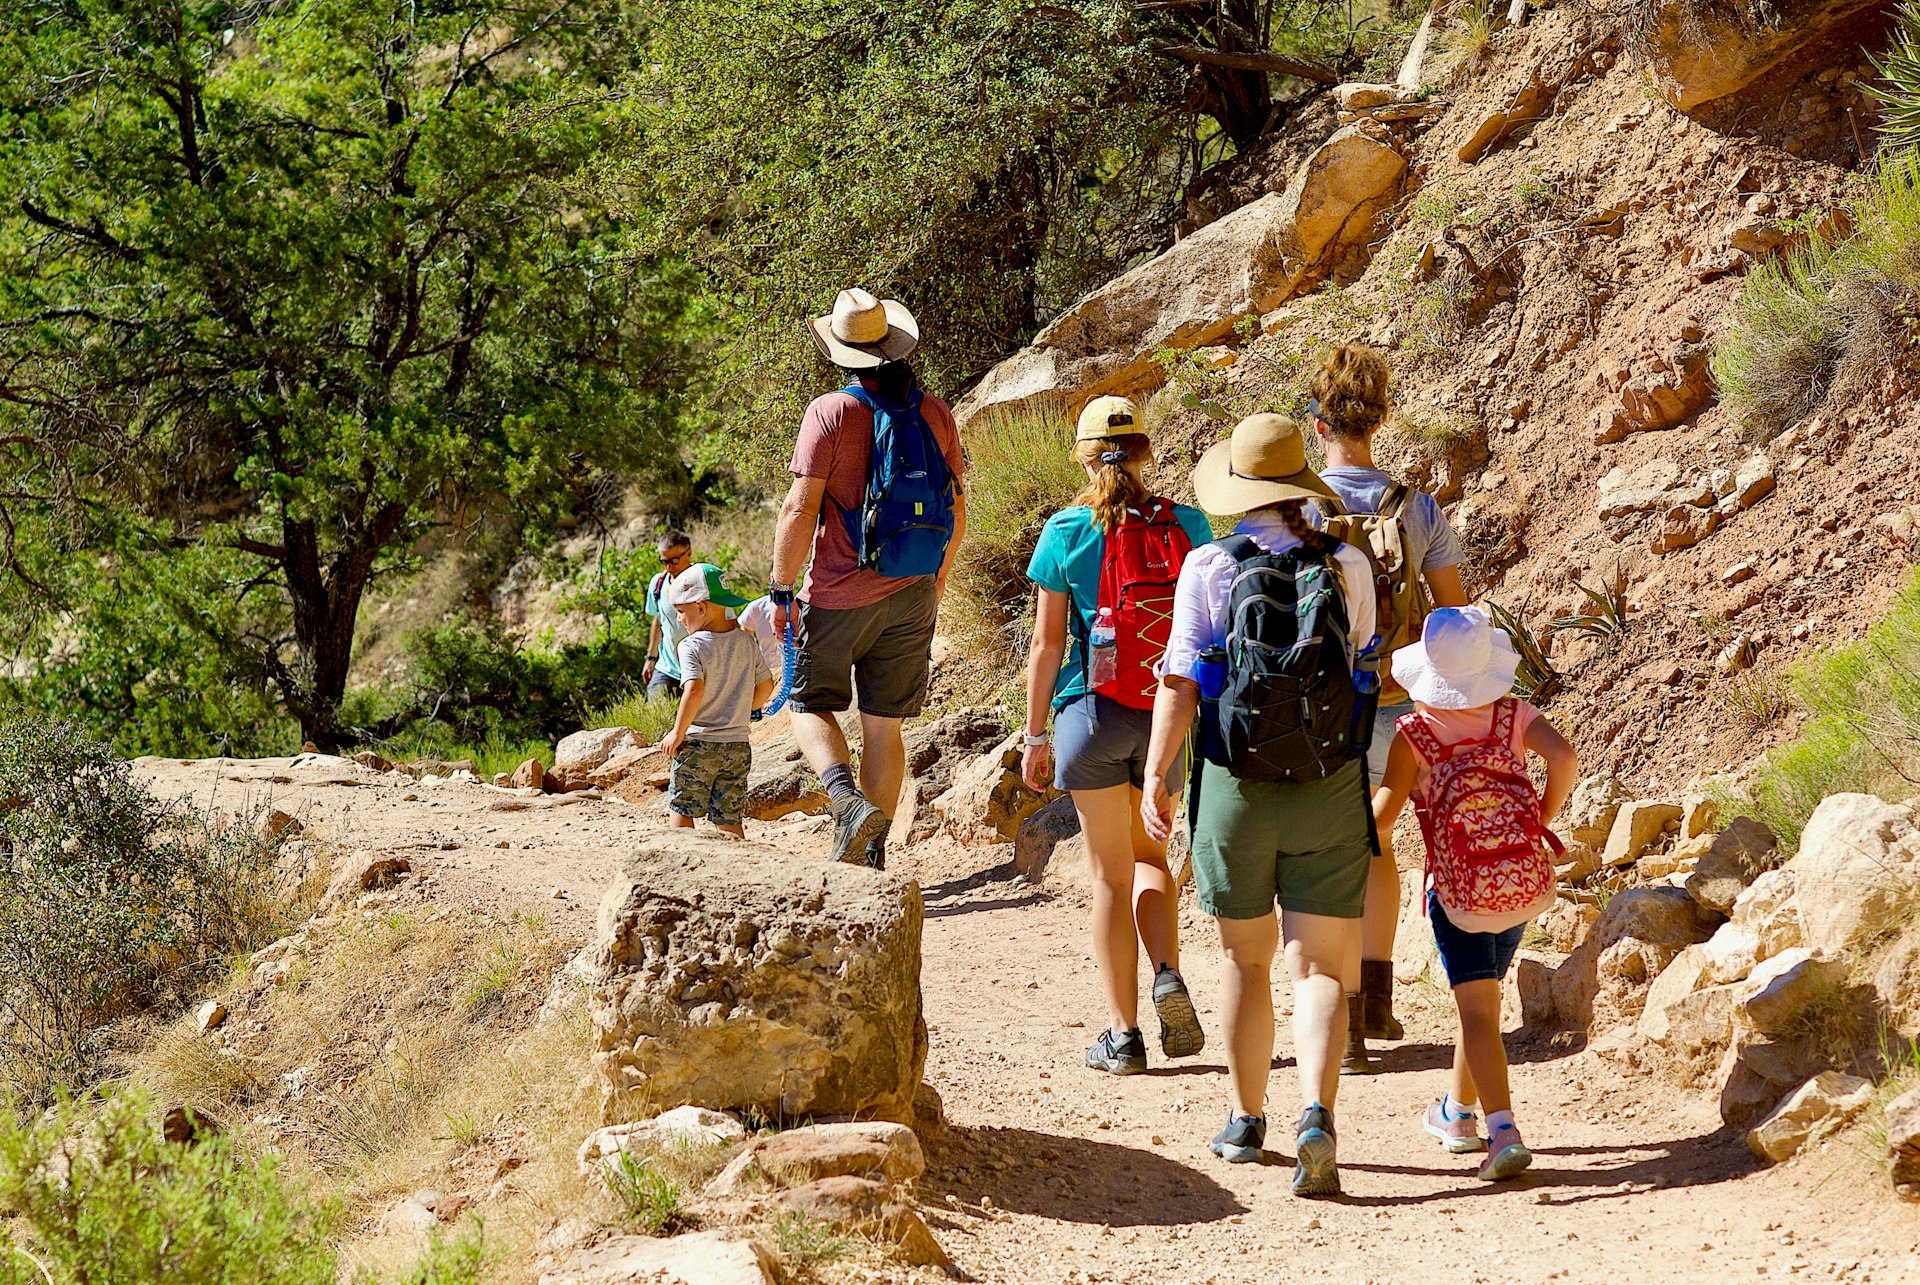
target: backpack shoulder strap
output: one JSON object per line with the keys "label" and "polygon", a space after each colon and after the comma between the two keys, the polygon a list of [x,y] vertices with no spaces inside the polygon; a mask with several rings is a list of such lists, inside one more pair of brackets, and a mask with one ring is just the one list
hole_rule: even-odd
{"label": "backpack shoulder strap", "polygon": [[1324,518],[1348,516],[1348,511],[1342,502],[1336,497],[1316,497],[1310,501],[1314,509]]}
{"label": "backpack shoulder strap", "polygon": [[1517,716],[1517,703],[1511,696],[1500,698],[1495,704],[1490,737],[1493,741],[1510,750]]}
{"label": "backpack shoulder strap", "polygon": [[1237,562],[1245,562],[1254,557],[1263,556],[1264,552],[1251,536],[1241,533],[1233,533],[1213,541]]}
{"label": "backpack shoulder strap", "polygon": [[1406,737],[1430,768],[1447,757],[1450,748],[1439,741],[1424,715],[1416,711],[1397,720],[1396,727]]}
{"label": "backpack shoulder strap", "polygon": [[1377,511],[1382,517],[1401,518],[1410,504],[1415,492],[1413,488],[1403,483],[1395,483],[1385,493]]}

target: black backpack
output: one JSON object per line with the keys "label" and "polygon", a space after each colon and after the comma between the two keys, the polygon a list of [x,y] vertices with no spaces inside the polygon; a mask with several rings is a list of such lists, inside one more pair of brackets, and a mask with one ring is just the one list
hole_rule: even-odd
{"label": "black backpack", "polygon": [[1234,535],[1216,542],[1238,563],[1229,599],[1225,684],[1218,704],[1219,752],[1213,759],[1241,780],[1303,782],[1322,780],[1365,753],[1356,728],[1357,696],[1348,647],[1349,620],[1330,552],[1316,552],[1301,546],[1276,554],[1265,551],[1247,535]]}

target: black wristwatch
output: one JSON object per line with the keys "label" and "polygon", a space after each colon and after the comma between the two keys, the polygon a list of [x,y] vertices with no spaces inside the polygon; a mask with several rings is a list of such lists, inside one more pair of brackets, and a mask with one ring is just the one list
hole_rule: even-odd
{"label": "black wristwatch", "polygon": [[770,579],[767,586],[769,600],[776,606],[785,607],[792,605],[794,595],[793,586],[780,584]]}

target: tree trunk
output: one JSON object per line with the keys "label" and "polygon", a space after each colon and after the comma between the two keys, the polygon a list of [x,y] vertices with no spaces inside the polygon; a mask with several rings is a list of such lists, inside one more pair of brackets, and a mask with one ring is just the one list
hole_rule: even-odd
{"label": "tree trunk", "polygon": [[345,550],[324,559],[319,548],[318,532],[313,521],[285,521],[283,569],[291,602],[297,669],[290,673],[270,659],[290,711],[299,719],[304,740],[329,753],[347,746],[349,729],[339,727],[338,716],[348,680],[358,610],[370,583],[376,559],[404,525],[405,506],[390,504],[381,510],[371,525]]}

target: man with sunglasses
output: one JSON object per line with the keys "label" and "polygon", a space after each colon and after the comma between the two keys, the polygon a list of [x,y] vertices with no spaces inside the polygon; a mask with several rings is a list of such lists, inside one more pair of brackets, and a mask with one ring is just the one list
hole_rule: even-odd
{"label": "man with sunglasses", "polygon": [[665,695],[678,698],[683,678],[678,658],[679,643],[685,636],[677,614],[665,597],[666,588],[674,578],[692,565],[691,541],[687,533],[676,529],[664,533],[655,547],[665,568],[650,581],[645,600],[645,609],[651,620],[646,663],[642,674],[648,696]]}

